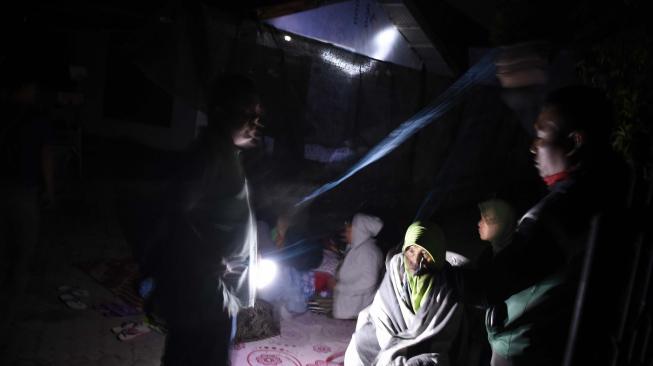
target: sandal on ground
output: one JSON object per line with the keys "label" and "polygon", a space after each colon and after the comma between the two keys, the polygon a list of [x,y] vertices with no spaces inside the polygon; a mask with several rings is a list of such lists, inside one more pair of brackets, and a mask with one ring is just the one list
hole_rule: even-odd
{"label": "sandal on ground", "polygon": [[122,341],[127,341],[140,336],[152,332],[149,326],[141,322],[131,327],[126,328],[121,331],[118,335],[118,339]]}
{"label": "sandal on ground", "polygon": [[59,299],[63,302],[70,308],[76,310],[82,310],[87,309],[88,306],[82,301],[81,302],[80,297],[88,297],[90,293],[86,290],[75,286],[61,285],[56,289],[60,292]]}
{"label": "sandal on ground", "polygon": [[83,310],[87,308],[87,306],[84,302],[80,301],[77,297],[71,294],[66,293],[59,296],[59,299],[63,302],[70,308],[76,310]]}
{"label": "sandal on ground", "polygon": [[62,285],[57,288],[57,291],[62,294],[69,293],[74,295],[78,297],[89,297],[90,293],[88,290],[81,288],[77,286],[63,285]]}
{"label": "sandal on ground", "polygon": [[90,294],[89,291],[88,291],[84,289],[74,289],[71,293],[79,298],[84,297],[84,298],[89,297]]}
{"label": "sandal on ground", "polygon": [[130,321],[128,322],[124,322],[119,326],[118,326],[111,328],[111,332],[115,334],[119,334],[123,332],[125,330],[129,328],[131,328],[138,325],[139,324],[138,322]]}

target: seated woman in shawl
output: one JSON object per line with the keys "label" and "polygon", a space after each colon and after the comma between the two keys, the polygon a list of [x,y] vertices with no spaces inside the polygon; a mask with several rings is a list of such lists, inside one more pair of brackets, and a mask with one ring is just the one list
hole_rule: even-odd
{"label": "seated woman in shawl", "polygon": [[451,267],[445,260],[445,241],[443,233],[439,227],[433,224],[415,222],[407,230],[401,252],[390,258],[386,264],[386,273],[371,305],[360,313],[355,332],[347,349],[345,357],[345,365],[435,365],[464,364],[458,357],[462,355],[461,328],[464,310],[458,301],[458,297]]}

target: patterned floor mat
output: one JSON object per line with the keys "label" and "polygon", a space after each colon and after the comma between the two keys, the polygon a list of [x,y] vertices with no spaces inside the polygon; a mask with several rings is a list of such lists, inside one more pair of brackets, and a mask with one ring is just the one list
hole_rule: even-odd
{"label": "patterned floor mat", "polygon": [[344,353],[352,335],[355,329],[355,321],[338,320],[330,318],[324,315],[308,312],[293,319],[281,321],[281,335],[259,341],[235,344],[231,358],[233,366],[335,366],[344,364]]}

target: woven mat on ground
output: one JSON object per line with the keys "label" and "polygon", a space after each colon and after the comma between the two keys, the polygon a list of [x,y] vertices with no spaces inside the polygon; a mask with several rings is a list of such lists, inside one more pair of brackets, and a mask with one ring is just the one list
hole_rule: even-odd
{"label": "woven mat on ground", "polygon": [[273,305],[261,299],[256,299],[255,306],[251,308],[241,309],[238,314],[237,319],[237,324],[236,343],[249,342],[259,340],[276,336],[280,334],[280,321],[275,317]]}
{"label": "woven mat on ground", "polygon": [[287,320],[281,320],[281,335],[253,342],[237,343],[234,347],[231,357],[232,365],[237,366],[253,366],[264,365],[285,366],[289,365],[296,366],[334,366],[343,365],[344,359],[344,353],[355,329],[355,321],[339,320],[333,319],[321,314],[307,312],[297,317]]}
{"label": "woven mat on ground", "polygon": [[138,283],[140,276],[138,266],[132,258],[118,258],[77,263],[76,266],[114,294],[126,303],[140,310],[143,308],[143,300],[138,293]]}

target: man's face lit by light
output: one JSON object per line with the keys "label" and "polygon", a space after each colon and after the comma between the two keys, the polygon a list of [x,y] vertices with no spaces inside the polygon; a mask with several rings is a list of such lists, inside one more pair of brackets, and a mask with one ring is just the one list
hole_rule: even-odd
{"label": "man's face lit by light", "polygon": [[551,107],[545,107],[540,113],[534,125],[536,136],[531,147],[531,152],[534,156],[535,166],[538,170],[541,177],[551,176],[563,172],[569,168],[569,164],[567,154],[564,147],[566,142],[559,129],[561,116],[555,108]]}
{"label": "man's face lit by light", "polygon": [[268,259],[263,259],[258,262],[258,266],[254,268],[253,274],[256,285],[257,288],[261,289],[267,286],[275,279],[278,269],[276,263]]}
{"label": "man's face lit by light", "polygon": [[259,122],[262,114],[262,109],[261,104],[257,103],[249,106],[245,109],[240,117],[242,122],[241,127],[235,130],[232,134],[232,140],[235,146],[239,148],[244,149],[255,147],[258,143],[260,139],[260,129],[264,126]]}

